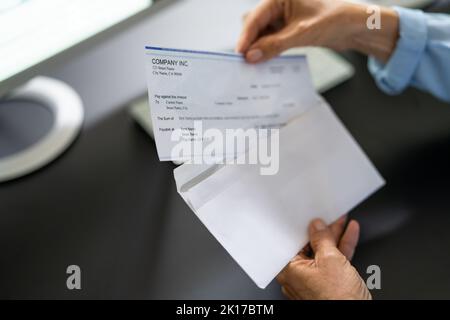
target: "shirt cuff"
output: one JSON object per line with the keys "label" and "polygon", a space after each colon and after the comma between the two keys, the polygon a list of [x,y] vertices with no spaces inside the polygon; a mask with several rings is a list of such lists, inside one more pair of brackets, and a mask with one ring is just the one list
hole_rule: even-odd
{"label": "shirt cuff", "polygon": [[397,94],[404,90],[410,83],[413,77],[426,46],[427,38],[427,26],[425,14],[420,10],[416,10],[394,7],[399,16],[399,31],[400,35],[393,53],[388,62],[385,65],[373,57],[369,57],[368,66],[371,73],[375,79],[377,84],[380,89],[389,94]]}

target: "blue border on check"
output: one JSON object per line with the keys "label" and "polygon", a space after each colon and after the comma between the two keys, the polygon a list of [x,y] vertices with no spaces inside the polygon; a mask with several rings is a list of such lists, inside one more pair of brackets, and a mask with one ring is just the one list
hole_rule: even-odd
{"label": "blue border on check", "polygon": [[[146,51],[147,50],[161,51],[172,52],[182,53],[195,54],[199,54],[217,56],[235,58],[243,59],[243,56],[240,54],[236,54],[232,53],[203,51],[193,50],[182,49],[168,48],[161,47],[145,46]],[[298,55],[293,55],[279,56],[275,59],[293,59],[304,58],[307,56],[300,54]]]}

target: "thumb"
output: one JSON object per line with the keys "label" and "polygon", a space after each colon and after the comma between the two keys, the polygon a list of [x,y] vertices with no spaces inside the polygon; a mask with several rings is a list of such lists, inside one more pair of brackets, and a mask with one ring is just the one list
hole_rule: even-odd
{"label": "thumb", "polygon": [[261,62],[266,61],[281,54],[284,51],[294,46],[293,40],[291,34],[288,29],[284,29],[276,33],[267,35],[262,37],[253,44],[246,53],[245,56],[247,62],[253,63],[257,63]]}
{"label": "thumb", "polygon": [[311,223],[309,227],[309,231],[310,243],[313,250],[315,254],[322,253],[331,248],[336,250],[337,245],[336,241],[330,228],[326,224],[323,220],[319,219],[314,219]]}

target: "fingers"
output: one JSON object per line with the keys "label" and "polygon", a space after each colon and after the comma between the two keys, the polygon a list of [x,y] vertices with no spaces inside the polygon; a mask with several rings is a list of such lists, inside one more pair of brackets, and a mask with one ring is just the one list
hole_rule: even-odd
{"label": "fingers", "polygon": [[344,215],[342,216],[330,225],[331,230],[336,241],[337,242],[339,242],[344,232],[344,231],[346,224],[347,219],[347,215]]}
{"label": "fingers", "polygon": [[292,282],[292,279],[296,279],[297,277],[302,275],[307,269],[309,267],[312,260],[303,258],[299,254],[290,261],[276,277],[277,281],[283,286]]}
{"label": "fingers", "polygon": [[338,249],[344,254],[349,261],[352,259],[359,239],[360,231],[360,227],[357,221],[353,220],[348,224],[348,225],[339,243]]}
{"label": "fingers", "polygon": [[[329,226],[330,229],[337,244],[340,241],[345,229],[347,219],[347,215],[343,215]],[[301,251],[297,255],[304,259],[309,259],[313,257],[313,252],[309,243],[303,247]]]}
{"label": "fingers", "polygon": [[290,28],[287,27],[275,33],[264,36],[260,38],[251,46],[246,54],[246,58],[247,62],[254,63],[258,63],[266,61],[279,55],[284,51],[294,46],[294,35]]}
{"label": "fingers", "polygon": [[337,245],[337,241],[336,241],[330,228],[326,224],[323,220],[319,219],[314,219],[309,226],[309,231],[310,243],[312,248],[315,253],[322,253],[328,249],[332,248],[336,249]]}
{"label": "fingers", "polygon": [[350,222],[346,229],[345,228],[347,216],[345,215],[334,222],[330,227],[334,237],[338,244],[339,242],[338,248],[346,257],[350,261],[354,255],[355,249],[359,239],[359,233],[360,231],[359,224],[354,220]]}
{"label": "fingers", "polygon": [[257,38],[260,32],[266,28],[272,21],[278,19],[282,13],[277,4],[276,1],[270,0],[264,0],[252,11],[248,15],[245,20],[244,27],[237,45],[235,50],[240,53],[245,53]]}

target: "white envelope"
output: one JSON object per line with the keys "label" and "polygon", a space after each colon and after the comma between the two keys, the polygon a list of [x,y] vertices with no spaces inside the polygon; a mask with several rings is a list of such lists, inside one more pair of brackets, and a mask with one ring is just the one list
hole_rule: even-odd
{"label": "white envelope", "polygon": [[257,165],[183,165],[174,170],[178,192],[207,228],[260,288],[265,288],[308,241],[307,226],[312,219],[318,217],[330,223],[356,206],[384,184],[383,179],[325,101],[320,98],[318,104],[309,109],[280,130],[280,167],[277,175],[261,175]]}

